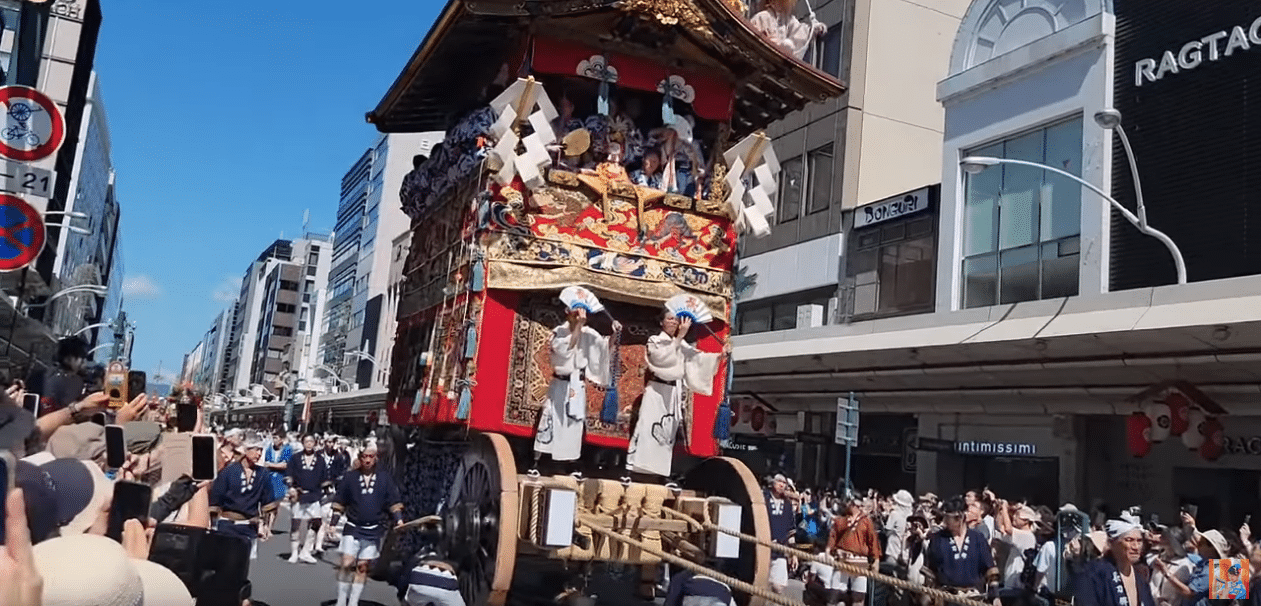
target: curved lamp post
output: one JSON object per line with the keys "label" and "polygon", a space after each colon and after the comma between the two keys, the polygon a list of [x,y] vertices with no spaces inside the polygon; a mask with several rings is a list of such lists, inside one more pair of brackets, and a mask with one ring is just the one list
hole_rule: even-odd
{"label": "curved lamp post", "polygon": [[[982,156],[964,157],[960,164],[964,171],[970,174],[977,174],[989,167],[1001,164],[1007,164],[1031,167],[1053,172],[1075,181],[1103,198],[1141,232],[1156,239],[1166,246],[1172,256],[1177,274],[1177,284],[1186,284],[1187,280],[1184,258],[1176,244],[1167,234],[1146,225],[1145,219],[1141,219],[1100,188],[1077,176],[1056,167],[1030,161]],[[1140,202],[1139,209],[1143,209]],[[1136,192],[1138,188],[1136,179]]]}
{"label": "curved lamp post", "polygon": [[352,351],[345,354],[346,356],[357,357],[372,363],[374,375],[381,372],[381,366],[375,357],[365,351],[360,350],[358,351]]}
{"label": "curved lamp post", "polygon": [[78,336],[83,334],[95,328],[108,327],[112,326],[114,324],[111,322],[105,322],[103,323],[98,323],[89,325],[82,328],[72,334],[72,336]]}
{"label": "curved lamp post", "polygon": [[40,303],[27,304],[25,308],[35,308],[44,307],[56,299],[69,294],[90,293],[99,296],[105,296],[108,292],[108,287],[101,285],[78,285],[64,289],[53,294]]}
{"label": "curved lamp post", "polygon": [[350,383],[340,378],[340,376],[335,371],[327,366],[320,364],[316,364],[313,368],[317,370],[322,370],[331,378],[332,378],[337,386],[344,386],[350,388]]}
{"label": "curved lamp post", "polygon": [[69,220],[76,219],[86,219],[90,216],[86,213],[75,211],[46,211],[44,215],[60,215],[64,217],[63,221],[58,223],[48,222],[44,223],[48,226],[58,227],[80,235],[89,236],[94,233],[92,229],[75,226],[68,223]]}

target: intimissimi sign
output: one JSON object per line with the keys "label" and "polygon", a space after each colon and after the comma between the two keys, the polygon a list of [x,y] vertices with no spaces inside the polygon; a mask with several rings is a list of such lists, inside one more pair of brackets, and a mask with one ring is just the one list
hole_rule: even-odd
{"label": "intimissimi sign", "polygon": [[1170,75],[1196,69],[1206,61],[1219,61],[1261,45],[1261,16],[1247,25],[1236,25],[1228,31],[1223,30],[1186,43],[1176,51],[1166,50],[1159,59],[1147,58],[1135,62],[1135,85],[1140,87],[1147,83],[1154,83]]}

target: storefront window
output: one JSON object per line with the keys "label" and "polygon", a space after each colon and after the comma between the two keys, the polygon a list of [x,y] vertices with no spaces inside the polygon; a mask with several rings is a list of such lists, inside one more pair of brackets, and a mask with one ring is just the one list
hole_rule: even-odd
{"label": "storefront window", "polygon": [[799,156],[782,162],[781,167],[779,189],[778,222],[785,223],[797,219],[800,213],[804,190],[804,167],[803,158]]}
{"label": "storefront window", "polygon": [[799,308],[804,305],[815,305],[822,318],[822,324],[830,323],[831,302],[835,295],[835,286],[829,286],[818,289],[739,304],[737,308],[737,334],[751,334],[770,331],[789,330],[797,328]]}
{"label": "storefront window", "polygon": [[[998,165],[967,177],[965,197],[965,224],[963,274],[963,306],[968,308],[1076,295],[1078,291],[1078,272],[1080,241],[1081,186],[1068,178],[1034,167]],[[1076,175],[1081,175],[1082,141],[1082,119],[1077,118],[979,149],[969,150],[964,156],[988,156],[1024,160],[1056,167]]]}
{"label": "storefront window", "polygon": [[923,216],[918,218],[887,223],[857,230],[851,240],[850,260],[847,266],[847,276],[854,285],[853,315],[857,318],[932,311],[934,304],[935,265],[935,216]]}

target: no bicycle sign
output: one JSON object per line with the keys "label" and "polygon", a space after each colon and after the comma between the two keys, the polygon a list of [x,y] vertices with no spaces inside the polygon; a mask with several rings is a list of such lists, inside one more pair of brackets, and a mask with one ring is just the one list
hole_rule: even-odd
{"label": "no bicycle sign", "polygon": [[61,110],[51,98],[35,89],[18,85],[0,86],[0,109],[3,113],[3,122],[0,126],[0,156],[13,160],[28,162],[44,159],[54,154],[64,141],[66,132],[65,122]]}

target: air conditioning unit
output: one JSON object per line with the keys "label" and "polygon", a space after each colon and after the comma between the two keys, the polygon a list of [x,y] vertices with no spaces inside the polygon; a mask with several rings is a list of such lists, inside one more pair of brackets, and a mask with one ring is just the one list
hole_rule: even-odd
{"label": "air conditioning unit", "polygon": [[824,315],[824,306],[816,304],[808,304],[798,306],[796,328],[805,328],[822,326],[825,322]]}

